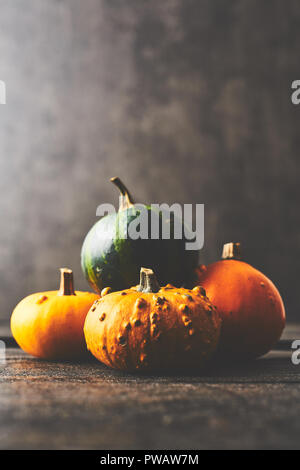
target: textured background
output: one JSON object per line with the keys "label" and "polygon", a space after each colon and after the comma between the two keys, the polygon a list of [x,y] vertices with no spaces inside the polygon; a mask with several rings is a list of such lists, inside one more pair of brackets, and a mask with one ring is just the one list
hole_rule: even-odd
{"label": "textured background", "polygon": [[110,176],[121,175],[138,200],[146,202],[206,203],[206,241],[200,257],[206,262],[214,260],[219,256],[223,242],[234,240],[243,242],[245,258],[272,278],[282,292],[290,319],[299,316],[299,268],[300,244],[298,228],[299,180],[300,107],[291,105],[291,81],[299,79],[300,7],[298,0],[151,0],[26,0],[0,0],[0,78],[7,83],[7,105],[0,107],[0,216],[0,320],[6,320],[17,301],[33,291],[57,288],[59,266],[67,265],[75,270],[77,288],[87,288],[79,266],[80,247],[85,234],[96,219],[94,210],[102,202],[117,203],[117,193],[108,181]]}

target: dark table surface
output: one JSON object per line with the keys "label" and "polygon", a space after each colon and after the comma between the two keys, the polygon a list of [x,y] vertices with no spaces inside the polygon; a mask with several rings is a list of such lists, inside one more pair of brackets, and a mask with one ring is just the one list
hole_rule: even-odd
{"label": "dark table surface", "polygon": [[[292,365],[290,344],[291,339],[300,338],[300,327],[292,324],[285,330],[284,341],[279,347],[287,350],[273,351],[260,359],[247,364],[226,366],[217,364],[207,372],[183,376],[139,376],[126,374],[111,370],[93,360],[80,363],[52,363],[39,360],[27,355],[17,348],[9,346],[6,350],[6,360],[0,367],[0,449],[231,449],[300,448],[300,366]],[[2,331],[2,338],[7,338],[8,331]]]}

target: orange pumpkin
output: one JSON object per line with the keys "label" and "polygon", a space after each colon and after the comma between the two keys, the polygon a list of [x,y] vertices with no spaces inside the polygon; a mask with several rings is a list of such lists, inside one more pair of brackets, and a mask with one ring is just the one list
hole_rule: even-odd
{"label": "orange pumpkin", "polygon": [[277,289],[270,279],[249,264],[240,260],[240,243],[231,243],[224,245],[222,259],[207,266],[202,265],[197,269],[198,284],[204,287],[210,300],[217,308],[223,320],[219,351],[229,356],[253,358],[260,356],[269,351],[279,339],[285,326],[285,311],[283,302]]}
{"label": "orange pumpkin", "polygon": [[170,285],[160,288],[152,270],[142,267],[140,282],[138,286],[118,292],[108,293],[103,291],[101,299],[96,302],[87,315],[84,327],[84,331],[88,349],[99,360],[113,368],[125,370],[168,369],[198,367],[203,365],[212,355],[217,346],[220,332],[221,320],[215,308],[206,297],[203,289],[197,286],[192,290],[181,288],[176,288]]}
{"label": "orange pumpkin", "polygon": [[49,359],[71,359],[82,355],[87,352],[83,332],[83,327],[86,315],[91,306],[99,296],[89,292],[74,291],[73,282],[73,274],[71,270],[64,268],[61,271],[61,282],[59,291],[52,291],[32,294],[22,300],[16,307],[13,312],[11,319],[11,329],[13,336],[21,348],[28,353],[40,358]]}

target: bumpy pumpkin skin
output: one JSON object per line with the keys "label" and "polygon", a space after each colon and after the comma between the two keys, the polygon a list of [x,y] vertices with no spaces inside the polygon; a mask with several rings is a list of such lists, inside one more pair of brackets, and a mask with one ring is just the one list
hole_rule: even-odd
{"label": "bumpy pumpkin skin", "polygon": [[205,296],[204,290],[199,287],[189,290],[168,285],[153,293],[138,292],[138,286],[122,291],[109,294],[97,301],[87,315],[84,330],[87,346],[91,353],[100,361],[113,368],[132,371],[141,370],[168,370],[203,366],[213,353],[217,346],[220,332],[221,320],[217,311]]}
{"label": "bumpy pumpkin skin", "polygon": [[75,291],[75,295],[59,295],[59,291],[50,291],[30,295],[22,300],[16,307],[13,312],[11,319],[11,329],[13,336],[21,348],[28,353],[37,357],[45,359],[64,360],[80,357],[86,354],[86,347],[83,332],[83,327],[86,315],[93,302],[100,297],[94,293]]}
{"label": "bumpy pumpkin skin", "polygon": [[205,288],[208,297],[218,309],[223,321],[219,350],[222,355],[232,357],[236,359],[251,358],[256,358],[270,351],[280,338],[285,325],[285,311],[283,302],[277,289],[271,281],[262,273],[250,265],[242,261],[233,259],[225,259],[206,266],[201,266],[198,270],[198,283]]}

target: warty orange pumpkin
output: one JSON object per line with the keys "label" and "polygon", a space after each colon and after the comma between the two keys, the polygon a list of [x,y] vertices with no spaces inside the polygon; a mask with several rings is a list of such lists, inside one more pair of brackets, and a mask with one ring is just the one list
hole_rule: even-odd
{"label": "warty orange pumpkin", "polygon": [[233,357],[237,359],[258,357],[268,352],[276,343],[279,339],[285,326],[285,311],[282,299],[275,285],[262,273],[247,263],[241,260],[240,243],[228,243],[223,246],[222,260],[218,261],[207,266],[202,265],[197,270],[198,284],[204,287],[210,300],[217,308],[223,320],[222,330],[220,340],[219,350],[223,355]]}
{"label": "warty orange pumpkin", "polygon": [[59,291],[51,291],[33,294],[26,297],[17,305],[12,314],[11,321],[11,329],[13,336],[21,348],[28,353],[40,358],[47,359],[72,359],[86,354],[86,348],[83,331],[83,327],[86,315],[94,301],[99,298],[99,295],[87,292],[74,291],[73,280],[73,274],[71,270],[66,268],[61,268],[61,279]]}
{"label": "warty orange pumpkin", "polygon": [[140,284],[129,289],[111,293],[103,292],[101,299],[97,300],[87,315],[84,327],[84,331],[88,349],[99,360],[110,367],[123,370],[169,370],[179,368],[198,368],[204,365],[214,352],[218,343],[221,324],[220,316],[215,308],[206,297],[204,289],[196,286],[193,290],[182,288],[176,288],[169,284],[164,287],[158,285],[155,275],[151,269],[142,268],[140,274]]}

